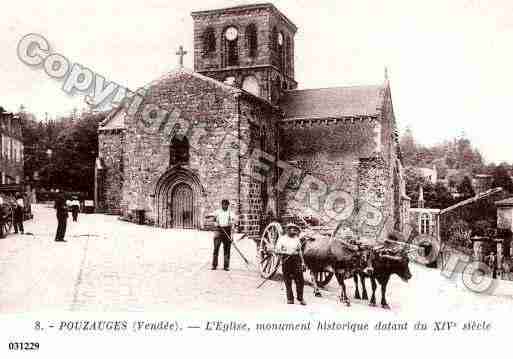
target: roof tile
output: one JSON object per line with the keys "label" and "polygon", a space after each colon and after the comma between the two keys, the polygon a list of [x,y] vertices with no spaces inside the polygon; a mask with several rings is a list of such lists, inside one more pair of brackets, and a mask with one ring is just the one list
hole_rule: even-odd
{"label": "roof tile", "polygon": [[382,104],[384,96],[384,86],[362,86],[340,87],[288,91],[281,100],[279,105],[285,111],[285,118],[291,119],[298,118],[331,118],[353,116],[371,116],[379,114]]}

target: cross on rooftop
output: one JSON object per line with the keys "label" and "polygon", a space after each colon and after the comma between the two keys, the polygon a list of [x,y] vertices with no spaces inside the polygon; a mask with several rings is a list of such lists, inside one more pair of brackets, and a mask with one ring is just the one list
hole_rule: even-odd
{"label": "cross on rooftop", "polygon": [[183,66],[183,60],[184,56],[188,53],[187,52],[186,50],[185,52],[182,45],[180,45],[178,50],[175,54],[179,56],[179,65],[181,69]]}

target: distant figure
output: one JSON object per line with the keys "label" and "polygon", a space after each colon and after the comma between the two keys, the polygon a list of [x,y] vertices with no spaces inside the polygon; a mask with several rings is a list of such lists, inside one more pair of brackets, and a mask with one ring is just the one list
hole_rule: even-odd
{"label": "distant figure", "polygon": [[[3,221],[7,215],[7,210],[5,205],[4,204],[4,199],[2,195],[0,195],[0,217]],[[0,237],[3,238],[4,236],[4,226],[0,226]]]}
{"label": "distant figure", "polygon": [[214,213],[217,230],[214,237],[214,245],[212,265],[212,270],[216,270],[218,263],[218,256],[221,243],[223,244],[224,260],[223,264],[225,271],[229,271],[231,242],[231,227],[237,222],[237,217],[229,208],[229,201],[225,199],[221,201],[221,208],[215,211]]}
{"label": "distant figure", "polygon": [[56,209],[56,213],[58,224],[56,234],[55,241],[60,242],[65,242],[64,238],[66,230],[67,221],[68,215],[68,210],[65,199],[63,195],[58,195],[55,201],[54,209]]}
{"label": "distant figure", "polygon": [[15,234],[19,233],[24,234],[23,218],[24,216],[24,201],[20,194],[17,193],[16,196],[16,205],[15,205],[13,218]]}
{"label": "distant figure", "polygon": [[488,266],[492,272],[492,278],[495,279],[497,278],[497,258],[494,252],[491,252],[485,259],[485,261]]}
{"label": "distant figure", "polygon": [[77,198],[75,196],[71,202],[71,209],[73,222],[77,222],[79,210],[80,208],[80,204]]}

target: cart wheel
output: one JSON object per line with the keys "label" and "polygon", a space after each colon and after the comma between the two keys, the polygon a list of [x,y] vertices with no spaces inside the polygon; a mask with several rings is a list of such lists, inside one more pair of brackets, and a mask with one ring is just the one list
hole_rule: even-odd
{"label": "cart wheel", "polygon": [[283,232],[282,226],[277,222],[271,222],[265,229],[261,237],[258,249],[259,259],[259,264],[260,272],[262,277],[267,279],[272,277],[276,272],[280,263],[280,259],[278,255],[275,251],[276,243],[279,237]]}
{"label": "cart wheel", "polygon": [[12,209],[9,214],[6,217],[4,223],[2,224],[3,228],[3,235],[6,236],[10,233],[13,225],[13,214]]}
{"label": "cart wheel", "polygon": [[318,286],[322,288],[326,286],[330,281],[332,278],[334,274],[333,272],[317,272],[316,275],[315,279],[317,283]]}

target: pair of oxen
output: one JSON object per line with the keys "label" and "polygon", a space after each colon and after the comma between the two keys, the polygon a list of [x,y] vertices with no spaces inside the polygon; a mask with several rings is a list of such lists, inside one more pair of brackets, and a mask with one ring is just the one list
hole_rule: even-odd
{"label": "pair of oxen", "polygon": [[[302,238],[303,255],[305,263],[311,274],[315,297],[321,295],[316,278],[319,273],[326,272],[334,273],[340,288],[340,301],[349,306],[350,302],[346,292],[345,279],[354,278],[355,288],[355,299],[369,300],[366,288],[366,278],[370,279],[372,290],[369,305],[376,306],[376,295],[377,283],[381,287],[381,306],[386,309],[390,309],[386,299],[387,285],[392,274],[398,275],[406,283],[412,276],[409,269],[409,260],[407,247],[395,244],[386,244],[394,242],[397,238],[395,233],[391,232],[387,237],[385,244],[372,247],[354,244],[324,236],[304,234]],[[358,278],[360,279],[362,290],[362,296],[360,297]]]}

